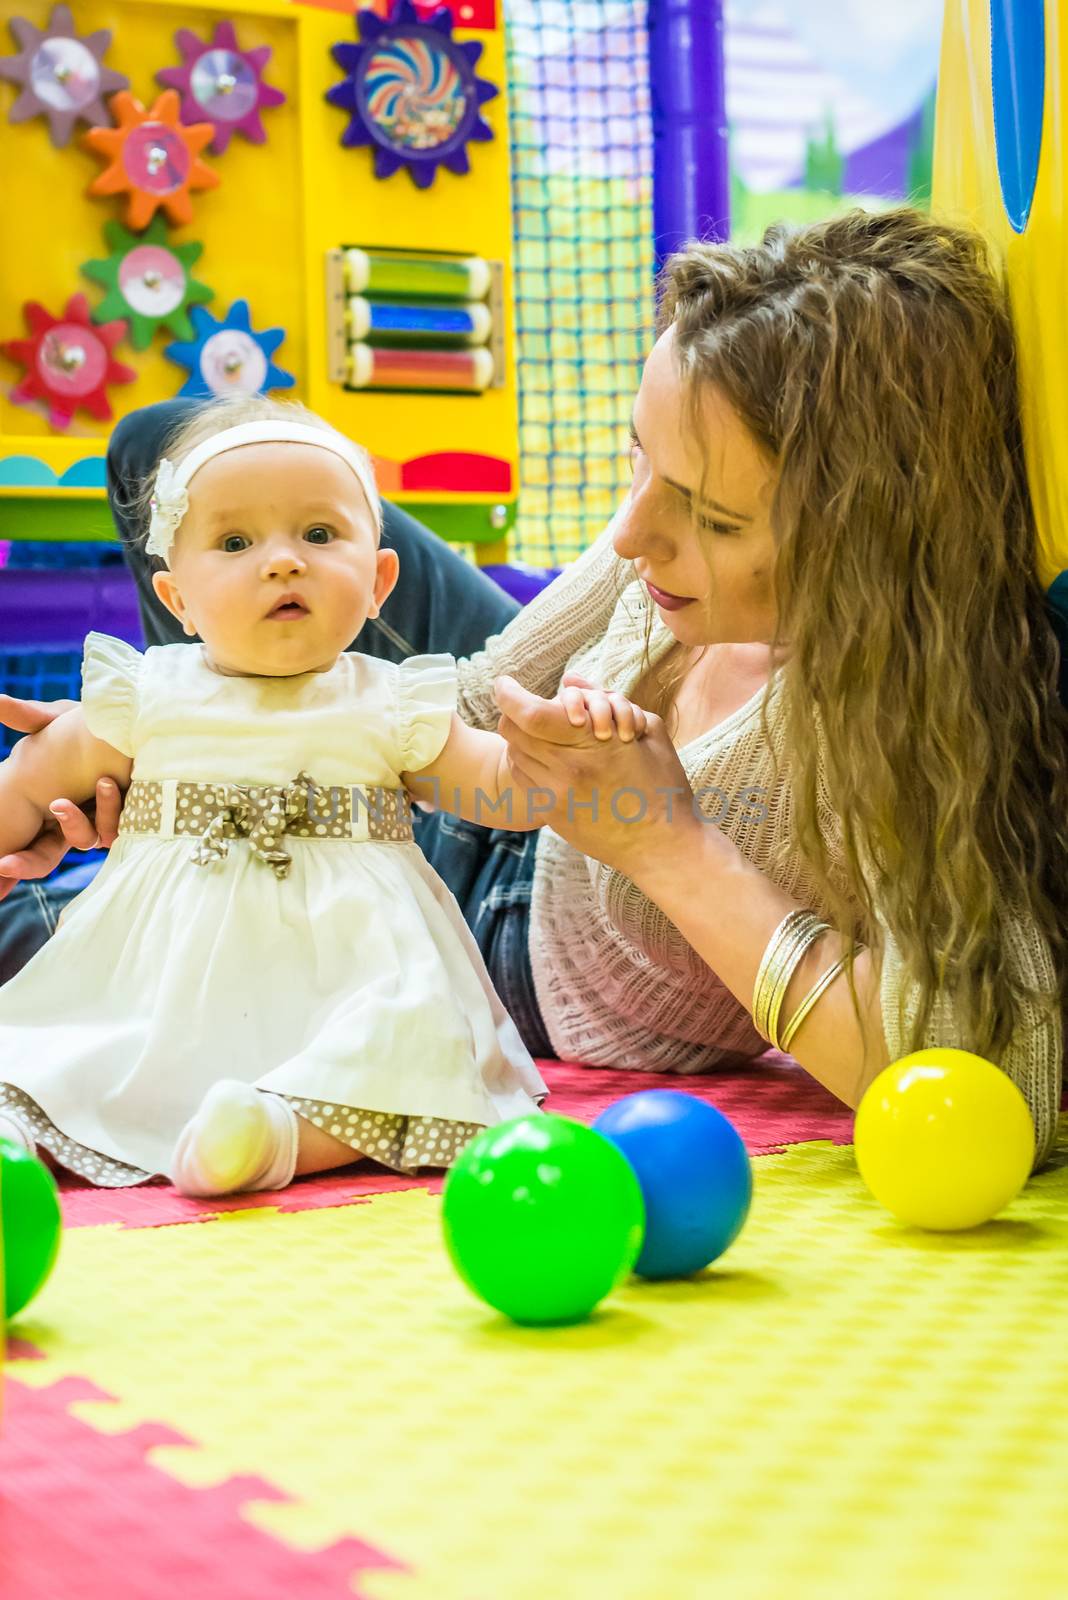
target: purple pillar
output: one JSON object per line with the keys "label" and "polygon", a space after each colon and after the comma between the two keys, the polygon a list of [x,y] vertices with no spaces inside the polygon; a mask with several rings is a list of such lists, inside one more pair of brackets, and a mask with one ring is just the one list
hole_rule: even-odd
{"label": "purple pillar", "polygon": [[648,0],[649,65],[653,137],[654,195],[654,239],[657,267],[689,238],[727,239],[730,229],[728,138],[725,93],[723,0]]}

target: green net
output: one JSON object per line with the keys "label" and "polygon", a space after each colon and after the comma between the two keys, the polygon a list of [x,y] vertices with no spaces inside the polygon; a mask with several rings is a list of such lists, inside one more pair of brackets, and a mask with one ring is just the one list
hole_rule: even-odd
{"label": "green net", "polygon": [[520,410],[521,499],[512,550],[519,560],[554,566],[579,554],[606,525],[630,480],[626,456],[626,425],[653,329],[652,147],[647,60],[646,5],[635,0],[506,0],[510,88],[518,379]]}

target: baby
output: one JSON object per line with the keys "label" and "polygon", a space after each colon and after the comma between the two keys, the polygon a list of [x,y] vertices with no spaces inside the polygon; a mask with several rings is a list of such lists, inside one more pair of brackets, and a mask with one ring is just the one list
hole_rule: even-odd
{"label": "baby", "polygon": [[[394,664],[345,649],[398,580],[398,556],[380,545],[381,509],[368,455],[303,408],[257,397],[208,403],[174,437],[152,483],[149,549],[168,564],[153,580],[158,599],[202,642],[138,650],[95,632],[85,642],[82,703],[18,745],[0,768],[0,856],[35,839],[55,794],[88,799],[101,772],[128,788],[119,836],[93,883],[71,903],[50,943],[0,991],[0,1129],[100,1185],[124,1186],[166,1173],[189,1196],[284,1187],[295,1177],[371,1157],[401,1171],[448,1164],[478,1129],[536,1108],[547,1091],[498,996],[456,902],[413,842],[409,801],[441,794],[462,817],[521,830],[537,825],[537,797],[512,789],[505,741],[459,720],[454,658],[422,655]],[[599,738],[642,734],[640,710],[564,690],[571,721],[588,716]]]}

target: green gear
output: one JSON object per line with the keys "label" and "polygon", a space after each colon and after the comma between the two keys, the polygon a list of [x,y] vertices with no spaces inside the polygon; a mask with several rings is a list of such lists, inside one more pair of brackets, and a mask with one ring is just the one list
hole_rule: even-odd
{"label": "green gear", "polygon": [[[192,278],[189,271],[204,249],[200,242],[168,243],[166,222],[158,214],[143,232],[135,235],[114,219],[104,225],[104,235],[112,253],[106,259],[83,262],[81,272],[106,288],[107,294],[91,314],[94,323],[124,318],[128,323],[130,341],[136,351],[146,349],[159,327],[181,340],[194,336],[187,308],[214,299],[214,290]],[[139,263],[127,262],[137,252],[145,252],[144,271]],[[133,265],[134,270],[123,276],[123,264]]]}

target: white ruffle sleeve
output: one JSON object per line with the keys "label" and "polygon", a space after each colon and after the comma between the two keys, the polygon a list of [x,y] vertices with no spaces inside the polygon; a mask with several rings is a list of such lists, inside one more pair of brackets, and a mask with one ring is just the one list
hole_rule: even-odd
{"label": "white ruffle sleeve", "polygon": [[438,756],[446,743],[457,704],[457,669],[455,657],[448,654],[428,654],[407,658],[398,667],[398,713],[401,759],[398,769],[403,772],[420,772]]}
{"label": "white ruffle sleeve", "polygon": [[86,636],[83,653],[81,703],[86,723],[91,733],[129,758],[134,755],[134,729],[137,713],[138,683],[143,660],[142,654],[124,641],[106,634],[91,632]]}

